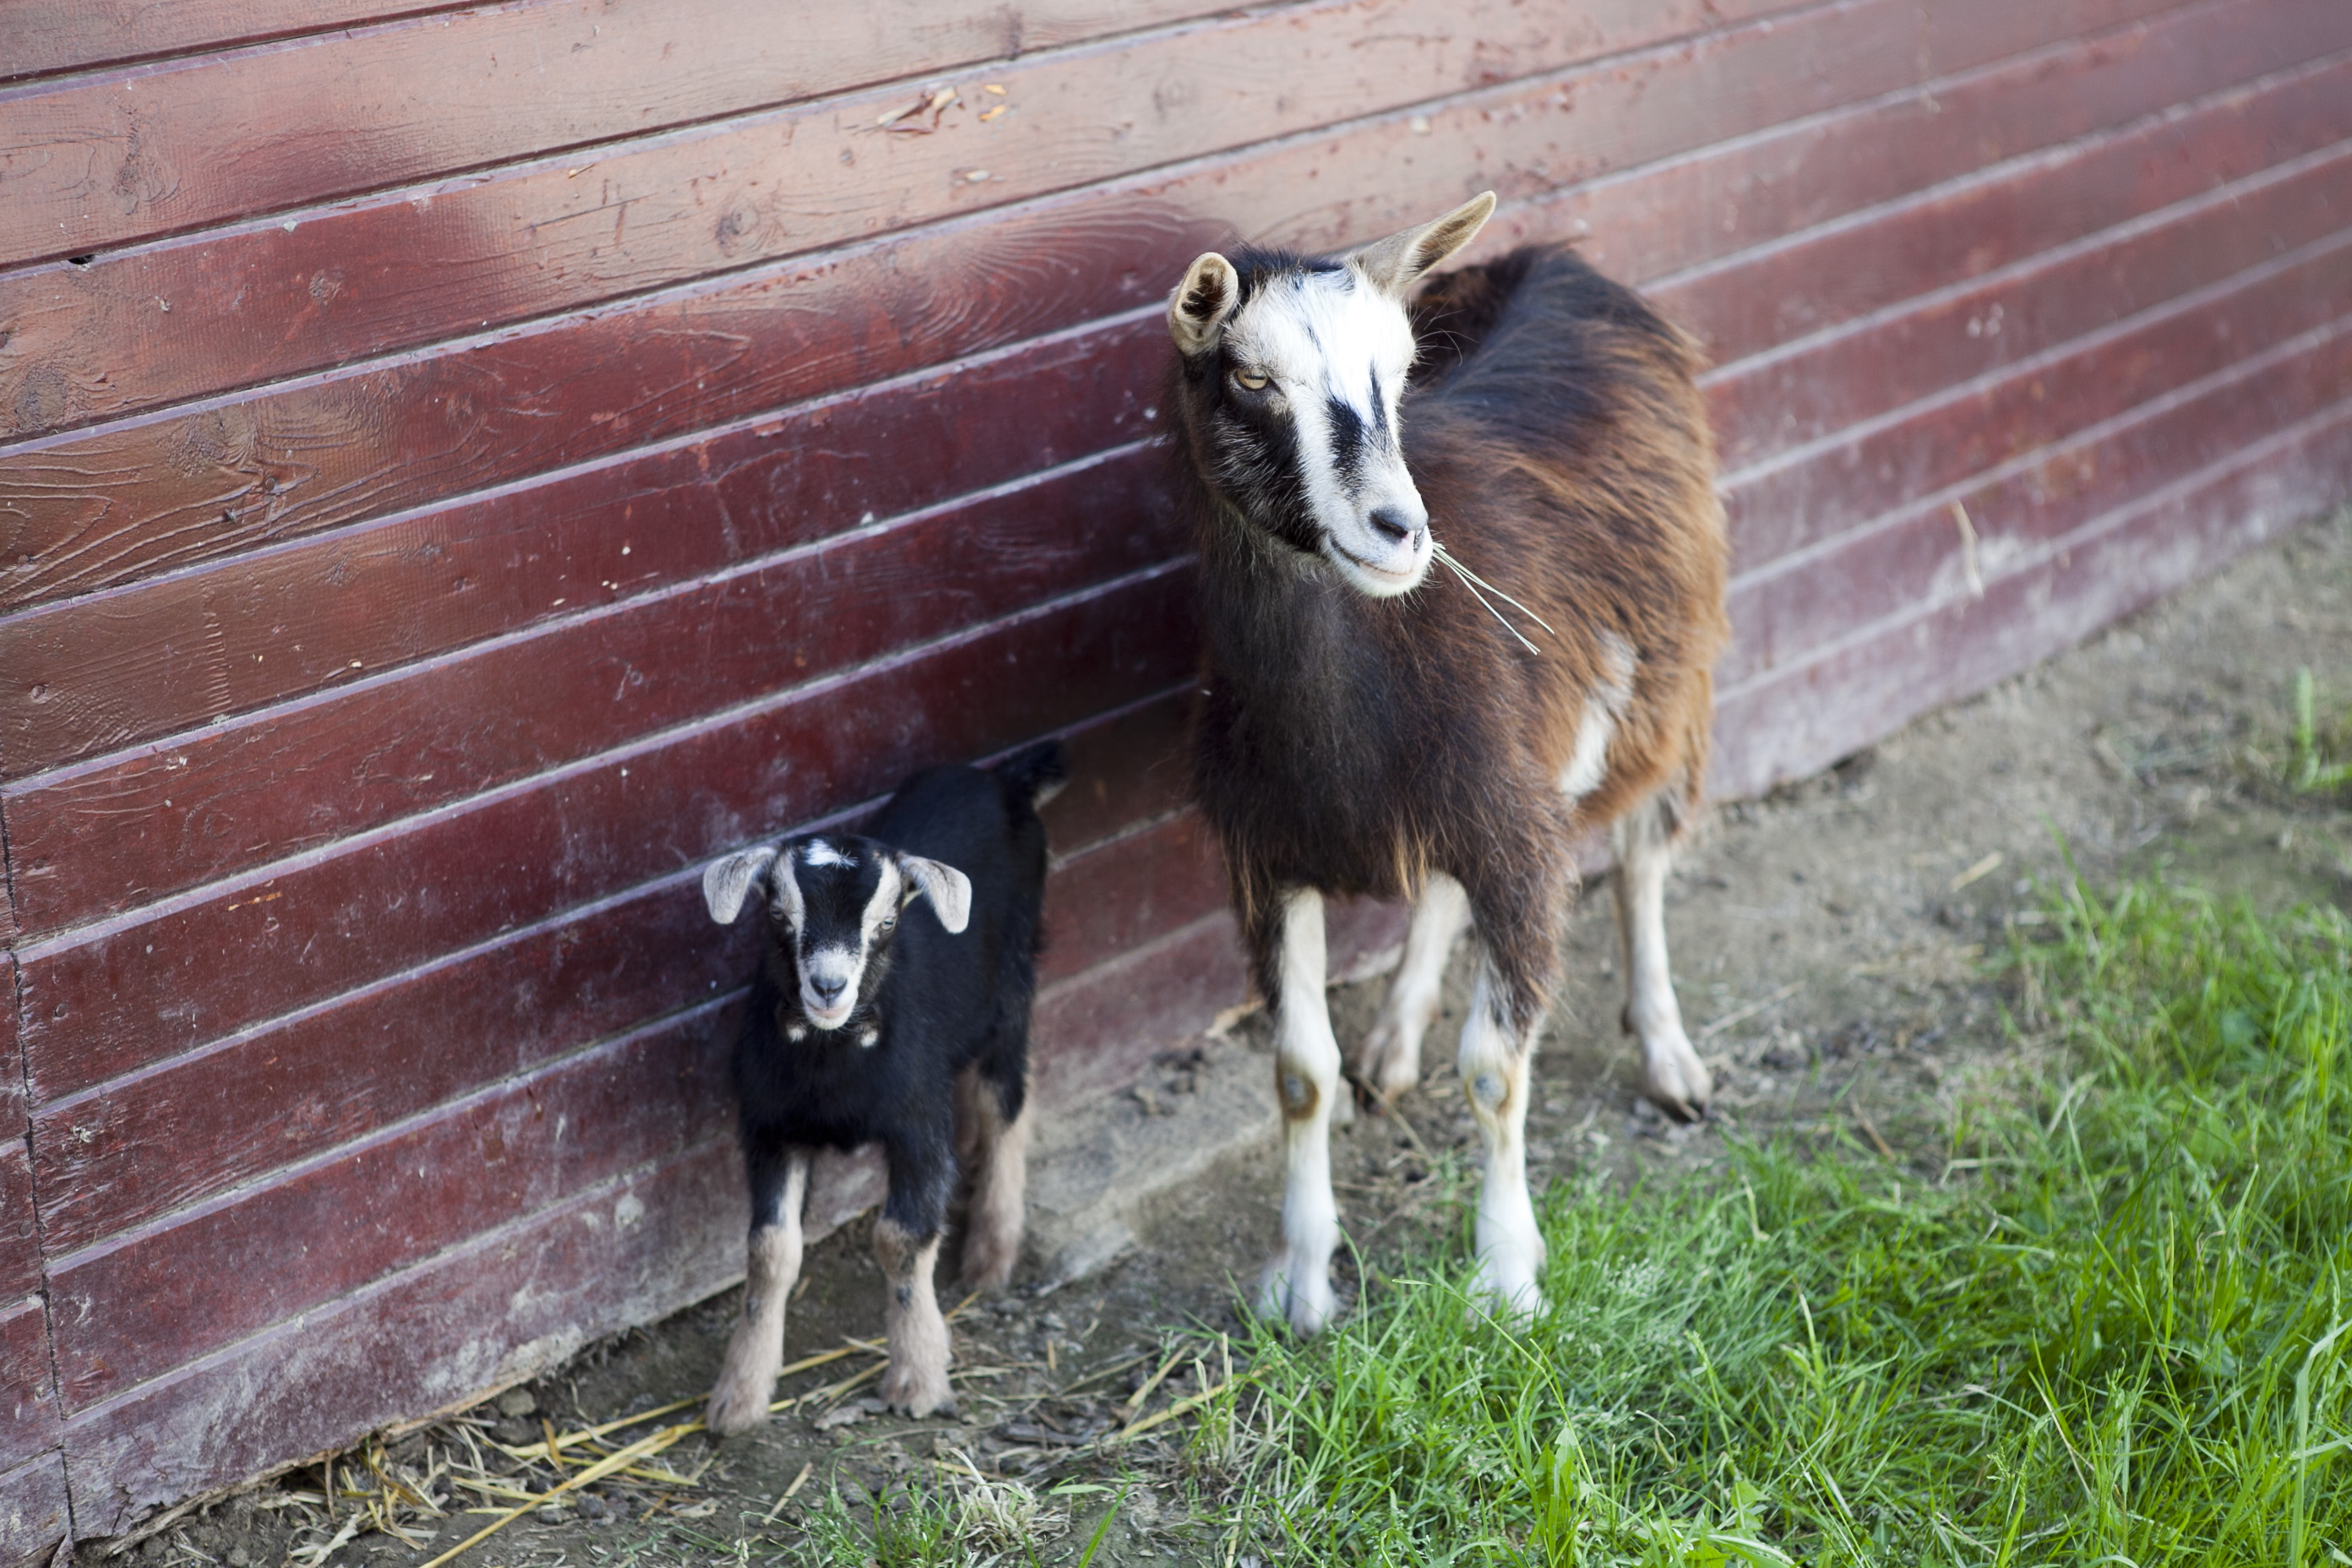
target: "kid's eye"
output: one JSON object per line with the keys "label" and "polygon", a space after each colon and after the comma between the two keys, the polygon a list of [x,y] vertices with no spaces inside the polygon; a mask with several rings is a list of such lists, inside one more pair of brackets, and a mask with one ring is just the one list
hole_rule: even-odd
{"label": "kid's eye", "polygon": [[1245,390],[1255,392],[1264,390],[1268,384],[1268,378],[1264,374],[1255,371],[1238,370],[1234,373],[1233,379],[1237,385]]}
{"label": "kid's eye", "polygon": [[878,930],[883,932],[887,932],[893,930],[898,922],[896,915],[891,915],[885,918],[879,924]]}

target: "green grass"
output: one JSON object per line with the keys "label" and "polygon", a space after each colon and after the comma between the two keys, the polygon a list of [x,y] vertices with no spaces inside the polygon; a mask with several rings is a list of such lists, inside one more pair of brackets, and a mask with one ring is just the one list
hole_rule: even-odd
{"label": "green grass", "polygon": [[1214,1558],[1345,1563],[2352,1563],[2346,1392],[2352,1353],[2352,927],[2330,910],[2267,918],[2151,884],[2103,900],[2072,889],[2017,959],[2027,1022],[2050,1071],[1969,1110],[1901,1168],[1854,1148],[1742,1147],[1717,1172],[1621,1192],[1600,1181],[1556,1184],[1544,1201],[1548,1310],[1522,1333],[1494,1326],[1462,1297],[1466,1237],[1389,1264],[1360,1310],[1310,1345],[1266,1329],[1246,1346],[1250,1368],[1197,1438],[1192,1458]]}

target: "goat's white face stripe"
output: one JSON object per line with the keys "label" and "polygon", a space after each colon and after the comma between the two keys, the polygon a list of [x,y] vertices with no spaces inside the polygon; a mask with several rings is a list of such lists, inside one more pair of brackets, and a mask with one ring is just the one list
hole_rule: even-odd
{"label": "goat's white face stripe", "polygon": [[1418,530],[1427,516],[1403,461],[1397,405],[1416,350],[1405,310],[1350,268],[1291,274],[1259,292],[1240,309],[1227,331],[1234,360],[1266,374],[1292,420],[1300,486],[1342,572],[1365,591],[1381,595],[1402,592],[1417,583],[1430,563],[1425,531],[1402,542],[1380,532],[1366,519],[1374,509],[1391,508]]}
{"label": "goat's white face stripe", "polygon": [[895,863],[886,860],[880,868],[876,890],[869,898],[861,921],[861,935],[866,947],[869,950],[878,932],[882,921],[897,912],[901,904],[904,889],[903,876]]}
{"label": "goat's white face stripe", "polygon": [[793,870],[793,855],[779,856],[772,864],[771,887],[790,927],[796,932],[803,927],[805,918],[805,903]]}

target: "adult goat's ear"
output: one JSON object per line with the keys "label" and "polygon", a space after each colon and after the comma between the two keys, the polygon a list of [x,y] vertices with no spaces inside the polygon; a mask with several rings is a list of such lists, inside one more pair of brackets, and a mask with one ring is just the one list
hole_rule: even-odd
{"label": "adult goat's ear", "polygon": [[748,896],[777,856],[774,847],[761,847],[725,857],[707,867],[702,879],[703,893],[709,914],[715,922],[725,925],[734,922]]}
{"label": "adult goat's ear", "polygon": [[1168,311],[1171,334],[1180,353],[1189,358],[1213,348],[1240,300],[1240,285],[1237,272],[1226,258],[1213,250],[1196,258],[1171,296]]}
{"label": "adult goat's ear", "polygon": [[1459,251],[1477,235],[1496,209],[1496,196],[1489,190],[1433,222],[1397,233],[1356,253],[1351,260],[1367,279],[1391,296],[1401,298],[1419,278]]}
{"label": "adult goat's ear", "polygon": [[971,896],[970,879],[960,871],[942,863],[919,857],[902,855],[898,862],[907,878],[929,899],[942,925],[952,934],[965,931],[969,921]]}

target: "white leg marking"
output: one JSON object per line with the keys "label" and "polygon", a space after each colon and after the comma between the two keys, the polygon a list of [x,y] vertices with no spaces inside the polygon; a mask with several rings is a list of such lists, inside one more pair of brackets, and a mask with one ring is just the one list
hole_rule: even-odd
{"label": "white leg marking", "polygon": [[977,1177],[968,1214],[961,1263],[961,1282],[966,1289],[994,1289],[1007,1283],[1019,1259],[1024,1222],[1026,1158],[1033,1116],[1026,1100],[1020,1117],[1006,1124],[993,1087],[984,1082],[975,1082],[973,1100]]}
{"label": "white leg marking", "polygon": [[1436,1016],[1444,970],[1454,945],[1468,921],[1467,897],[1460,883],[1433,872],[1413,908],[1401,962],[1382,1006],[1356,1058],[1358,1078],[1385,1100],[1417,1084],[1421,1076],[1421,1047],[1425,1032]]}
{"label": "white leg marking", "polygon": [[886,1302],[886,1343],[888,1363],[879,1389],[880,1397],[893,1409],[919,1418],[953,1405],[949,1380],[950,1343],[947,1327],[937,1303],[933,1276],[940,1238],[936,1234],[919,1240],[885,1215],[876,1221],[874,1249],[889,1288]]}
{"label": "white leg marking", "polygon": [[1628,1000],[1623,1017],[1624,1027],[1639,1038],[1643,1056],[1643,1092],[1676,1117],[1695,1119],[1703,1113],[1712,1093],[1711,1075],[1686,1037],[1671,980],[1663,915],[1664,884],[1670,866],[1670,854],[1656,803],[1644,803],[1621,821],[1614,835],[1619,860],[1617,903],[1628,978]]}
{"label": "white leg marking", "polygon": [[779,1224],[756,1227],[751,1234],[742,1317],[731,1337],[707,1411],[706,1423],[713,1433],[733,1436],[765,1424],[778,1371],[782,1367],[787,1300],[799,1275],[803,1255],[802,1215],[808,1168],[806,1156],[794,1155],[789,1163]]}
{"label": "white leg marking", "polygon": [[1539,1277],[1546,1256],[1527,1181],[1524,1129],[1536,1027],[1518,1039],[1503,1021],[1507,1005],[1503,984],[1488,961],[1482,957],[1467,1021],[1461,1037],[1458,1069],[1486,1145],[1486,1163],[1475,1226],[1477,1262],[1472,1290],[1490,1300],[1500,1314],[1522,1320],[1541,1309]]}
{"label": "white leg marking", "polygon": [[1340,1055],[1329,1022],[1325,994],[1327,958],[1322,897],[1310,889],[1291,894],[1284,909],[1276,1016],[1277,1089],[1286,1120],[1286,1187],[1283,1206],[1283,1247],[1265,1271],[1260,1296],[1260,1311],[1286,1317],[1297,1333],[1318,1332],[1334,1310],[1328,1263],[1338,1240],[1338,1217],[1330,1184],[1328,1137],[1332,1102],[1339,1083]]}

